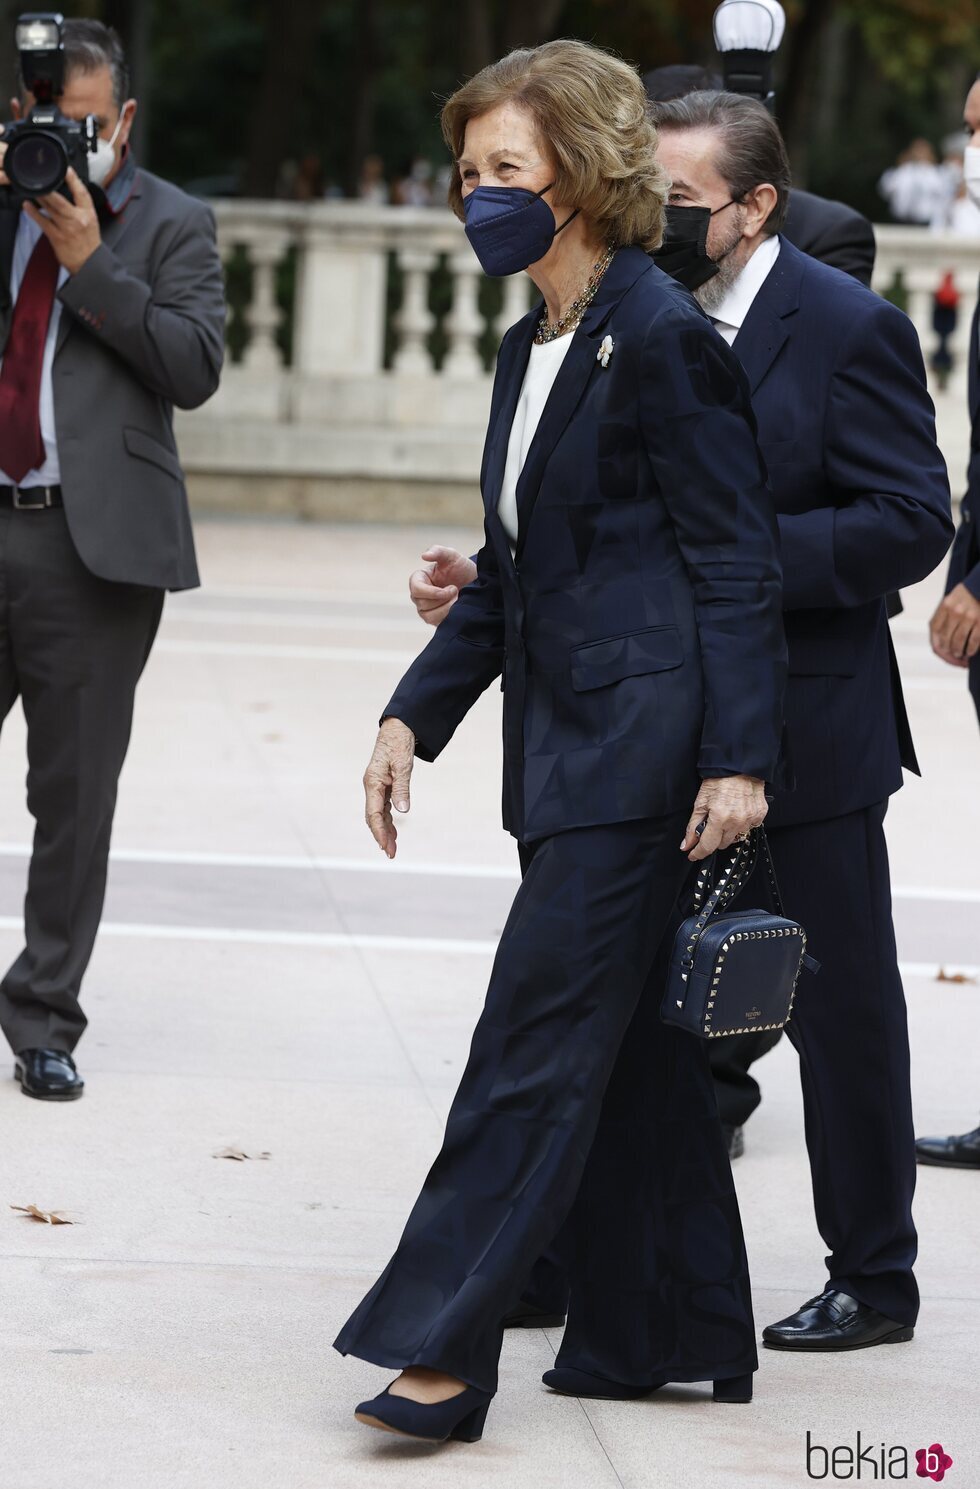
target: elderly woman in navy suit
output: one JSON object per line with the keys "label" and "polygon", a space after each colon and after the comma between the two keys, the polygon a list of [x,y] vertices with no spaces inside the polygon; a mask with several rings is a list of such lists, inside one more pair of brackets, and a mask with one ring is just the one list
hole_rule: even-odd
{"label": "elderly woman in navy suit", "polygon": [[402,1373],[380,1395],[356,1408],[359,1421],[430,1441],[479,1439],[496,1383],[503,1324],[540,1253],[559,1235],[571,1282],[567,1327],[549,1386],[571,1394],[637,1398],[668,1382],[714,1381],[715,1400],[748,1400],[757,1363],[748,1274],[736,1199],[702,1043],[659,1022],[665,957],[689,865],[763,822],[780,748],[785,660],[776,522],[740,366],[690,296],[653,265],[666,191],[639,76],[621,60],[582,43],[562,41],[508,55],[470,80],[445,105],[442,126],[455,163],[450,199],[485,270],[497,276],[527,269],[544,300],[509,331],[500,349],[482,475],[486,530],[476,574],[388,702],[365,781],[368,826],[388,857],[397,852],[393,809],[407,812],[412,759],[435,760],[476,698],[500,676],[504,695],[504,825],[519,841],[525,873],[496,952],[485,1003],[440,1150],[389,1265],[340,1332],[337,1349]]}

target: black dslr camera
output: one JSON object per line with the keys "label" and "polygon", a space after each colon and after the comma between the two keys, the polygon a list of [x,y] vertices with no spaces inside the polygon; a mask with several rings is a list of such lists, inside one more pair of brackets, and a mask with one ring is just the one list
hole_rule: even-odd
{"label": "black dslr camera", "polygon": [[70,195],[65,185],[68,168],[73,167],[84,183],[88,183],[87,157],[97,148],[98,126],[92,114],[80,123],[63,116],[55,101],[63,93],[65,66],[63,39],[63,16],[59,13],[27,13],[20,16],[15,32],[23,84],[36,101],[25,118],[6,125],[0,140],[8,146],[2,167],[11,184],[0,189],[0,205],[11,207],[55,191]]}

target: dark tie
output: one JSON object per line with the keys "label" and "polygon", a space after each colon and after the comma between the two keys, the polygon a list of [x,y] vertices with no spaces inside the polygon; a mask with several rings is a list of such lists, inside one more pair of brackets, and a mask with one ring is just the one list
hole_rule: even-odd
{"label": "dark tie", "polygon": [[39,406],[42,370],[47,335],[59,273],[59,263],[47,238],[42,236],[34,248],[23,277],[14,309],[0,376],[0,468],[17,484],[27,473],[42,466],[46,457],[40,426]]}

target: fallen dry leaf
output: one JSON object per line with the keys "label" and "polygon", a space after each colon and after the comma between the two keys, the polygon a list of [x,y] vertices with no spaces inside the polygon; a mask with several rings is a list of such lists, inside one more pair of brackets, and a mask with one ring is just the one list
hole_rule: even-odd
{"label": "fallen dry leaf", "polygon": [[977,976],[961,972],[953,973],[947,973],[943,967],[940,967],[936,980],[940,982],[959,984],[969,984],[973,985],[977,984],[978,980]]}
{"label": "fallen dry leaf", "polygon": [[213,1157],[241,1161],[252,1159],[268,1160],[271,1156],[271,1152],[266,1151],[256,1154],[250,1154],[241,1150],[231,1147],[214,1152]]}
{"label": "fallen dry leaf", "polygon": [[32,1204],[27,1206],[11,1205],[10,1208],[26,1215],[33,1220],[51,1225],[71,1225],[76,1223],[64,1217],[61,1212],[50,1212],[44,1211]]}

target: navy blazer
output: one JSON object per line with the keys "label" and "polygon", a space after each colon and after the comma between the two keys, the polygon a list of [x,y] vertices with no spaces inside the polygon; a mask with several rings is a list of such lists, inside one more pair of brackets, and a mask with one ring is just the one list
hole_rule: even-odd
{"label": "navy blazer", "polygon": [[[541,306],[509,330],[500,348],[482,471],[486,539],[477,557],[477,572],[396,689],[382,716],[397,716],[415,732],[417,757],[435,760],[476,698],[504,672],[504,826],[526,842],[569,828],[681,812],[692,806],[701,776],[742,773],[772,781],[779,757],[785,661],[776,524],[744,378],[737,362],[688,293],[661,272],[641,249],[619,250],[572,340],[529,450],[517,489],[519,539],[514,557],[497,512],[510,431]],[[614,344],[607,367],[596,359],[606,335]]]}
{"label": "navy blazer", "polygon": [[748,375],[759,433],[779,516],[789,677],[786,693],[787,734],[797,789],[776,799],[770,824],[806,822],[846,813],[885,799],[902,784],[902,766],[917,767],[886,616],[885,595],[925,578],[941,561],[953,535],[947,472],[936,442],[934,417],[918,337],[909,317],[846,274],[822,264],[781,239],[781,250],[732,347]]}

